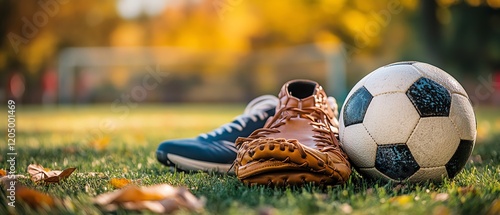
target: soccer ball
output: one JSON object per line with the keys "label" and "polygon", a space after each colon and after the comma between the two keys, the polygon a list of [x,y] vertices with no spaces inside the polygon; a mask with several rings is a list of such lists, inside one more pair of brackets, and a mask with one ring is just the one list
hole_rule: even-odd
{"label": "soccer ball", "polygon": [[339,135],[341,145],[360,174],[376,179],[382,179],[388,181],[401,181],[420,182],[429,180],[440,181],[445,177],[453,178],[463,169],[474,147],[476,134],[476,124],[474,112],[468,96],[462,86],[451,76],[437,67],[422,62],[398,62],[377,69],[358,82],[349,93],[341,111]]}

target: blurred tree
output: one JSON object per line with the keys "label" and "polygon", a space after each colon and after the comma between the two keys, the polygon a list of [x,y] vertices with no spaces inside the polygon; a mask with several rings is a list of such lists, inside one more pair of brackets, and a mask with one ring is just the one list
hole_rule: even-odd
{"label": "blurred tree", "polygon": [[500,5],[496,5],[496,8],[486,5],[474,7],[461,3],[450,8],[453,21],[444,29],[448,32],[443,37],[449,41],[445,41],[444,53],[448,64],[454,64],[463,71],[460,72],[471,75],[477,75],[481,73],[490,73],[500,69]]}
{"label": "blurred tree", "polygon": [[490,73],[500,68],[500,24],[500,1],[496,0],[490,0],[483,2],[476,0],[461,1],[447,0],[440,0],[436,1],[423,1],[420,15],[420,27],[426,51],[424,54],[430,63],[448,65],[451,67],[459,69],[459,73],[466,75],[476,75],[479,73]]}
{"label": "blurred tree", "polygon": [[442,59],[442,45],[441,29],[441,25],[438,21],[438,6],[436,1],[422,1],[421,6],[421,21],[420,25],[421,25],[423,39],[425,47],[426,53],[429,57],[429,63],[433,64],[437,64],[441,63]]}
{"label": "blurred tree", "polygon": [[[0,5],[0,68],[2,81],[6,79],[6,72],[15,69],[24,71],[28,83],[27,94],[38,90],[36,84],[44,72],[55,68],[59,52],[67,47],[118,46],[158,46],[181,47],[200,54],[198,59],[189,59],[189,71],[202,77],[195,83],[206,81],[216,83],[211,77],[215,74],[240,80],[250,92],[249,96],[259,92],[250,86],[263,77],[262,73],[275,69],[264,65],[257,65],[262,58],[247,55],[266,49],[317,43],[318,50],[333,49],[339,44],[344,44],[346,61],[355,63],[348,64],[348,70],[369,71],[375,67],[366,59],[377,59],[376,63],[399,60],[405,57],[426,61],[438,65],[445,63],[461,68],[463,73],[481,70],[489,70],[500,62],[500,35],[499,0],[493,0],[438,0],[434,1],[396,0],[369,1],[361,0],[304,0],[300,1],[234,0],[172,1],[161,4],[162,9],[155,8],[153,15],[141,11],[133,16],[121,16],[117,11],[117,0],[102,1],[98,0],[79,1],[55,0],[1,0]],[[229,53],[212,57],[213,52]],[[243,71],[257,71],[257,75]]]}

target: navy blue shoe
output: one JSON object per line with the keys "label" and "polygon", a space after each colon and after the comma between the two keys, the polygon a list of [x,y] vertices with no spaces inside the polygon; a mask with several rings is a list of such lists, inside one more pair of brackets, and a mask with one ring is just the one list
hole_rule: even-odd
{"label": "navy blue shoe", "polygon": [[263,127],[269,117],[274,115],[276,106],[278,103],[278,98],[271,95],[265,95],[256,98],[249,103],[245,109],[244,113],[235,118],[232,122],[225,124],[209,133],[201,134],[196,138],[169,140],[162,142],[159,146],[156,152],[158,161],[166,166],[175,167],[181,170],[189,171],[192,170],[212,171],[224,173],[228,171],[236,157],[237,153],[234,142],[239,137],[247,137],[255,130]]}

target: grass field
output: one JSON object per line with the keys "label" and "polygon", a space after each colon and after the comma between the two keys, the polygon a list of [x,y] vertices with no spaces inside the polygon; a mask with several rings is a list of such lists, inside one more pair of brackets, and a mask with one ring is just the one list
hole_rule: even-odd
{"label": "grass field", "polygon": [[[162,183],[187,187],[197,197],[205,197],[207,201],[203,214],[440,214],[485,214],[489,211],[498,214],[500,209],[500,113],[497,108],[476,108],[478,121],[478,140],[473,153],[474,161],[467,164],[465,169],[455,178],[442,183],[400,184],[367,181],[354,173],[348,183],[342,186],[321,188],[312,186],[280,188],[256,187],[245,187],[233,175],[221,175],[198,172],[190,173],[172,171],[158,163],[154,153],[159,142],[165,139],[191,137],[203,132],[209,131],[230,120],[245,108],[239,105],[140,105],[136,108],[131,108],[128,113],[113,111],[109,105],[53,108],[44,108],[36,106],[20,107],[16,110],[17,124],[16,148],[18,153],[17,160],[17,170],[19,174],[27,175],[26,169],[29,164],[37,163],[54,170],[76,167],[76,172],[61,184],[42,185],[36,184],[25,178],[19,181],[29,187],[64,200],[67,206],[51,209],[40,209],[36,211],[19,202],[16,206],[20,214],[103,214],[91,201],[93,196],[116,189],[109,183],[111,178],[124,178],[137,181],[139,185],[149,185]],[[3,137],[0,141],[0,169],[9,169],[6,162],[7,140]],[[5,194],[1,194],[0,214],[6,214],[7,207]],[[6,123],[0,123],[1,132],[6,131]],[[121,210],[115,214],[128,214],[129,212]],[[180,210],[181,214],[190,212]],[[1,112],[7,112],[3,106]]]}

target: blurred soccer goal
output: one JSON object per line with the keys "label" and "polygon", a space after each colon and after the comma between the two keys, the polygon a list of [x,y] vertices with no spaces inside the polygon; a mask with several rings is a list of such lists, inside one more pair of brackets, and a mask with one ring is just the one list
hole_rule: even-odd
{"label": "blurred soccer goal", "polygon": [[[60,53],[58,67],[58,103],[74,103],[111,102],[123,96],[135,94],[144,102],[185,101],[197,101],[202,102],[219,101],[245,101],[261,94],[276,94],[283,83],[291,79],[300,78],[312,79],[323,85],[329,94],[342,100],[346,94],[345,61],[341,45],[334,49],[320,48],[316,43],[292,47],[272,49],[245,54],[241,54],[222,51],[197,51],[179,48],[167,47],[104,47],[82,48],[67,48]],[[159,74],[163,80],[158,81]],[[151,78],[156,74],[157,79]]]}

